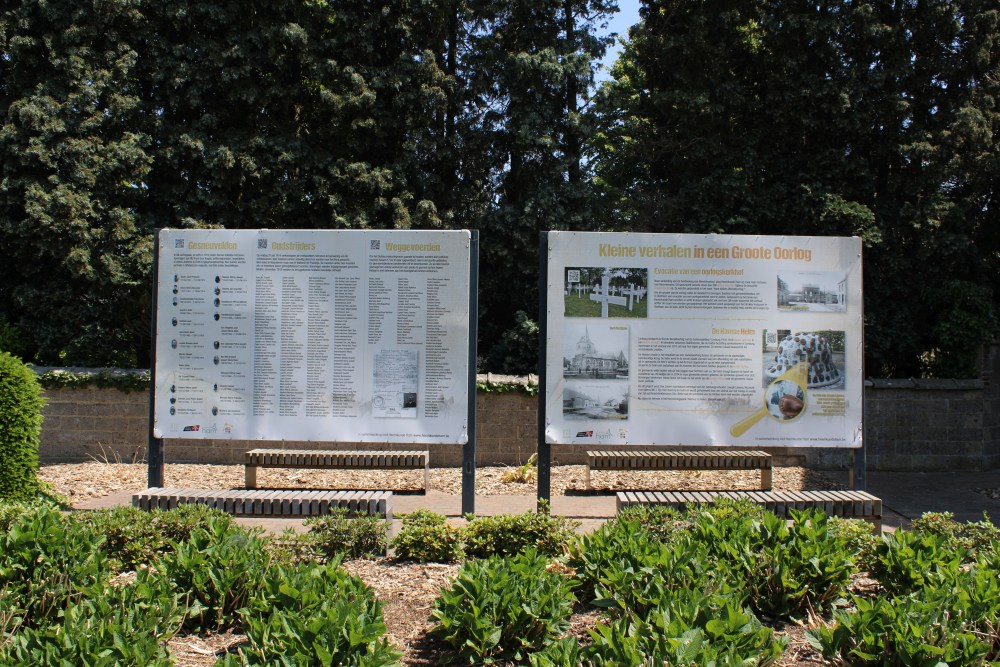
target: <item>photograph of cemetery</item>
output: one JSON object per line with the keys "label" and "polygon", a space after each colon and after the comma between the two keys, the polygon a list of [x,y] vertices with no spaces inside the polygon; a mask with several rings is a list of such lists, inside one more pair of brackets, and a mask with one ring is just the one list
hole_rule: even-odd
{"label": "photograph of cemetery", "polygon": [[616,318],[647,318],[648,269],[639,268],[573,267],[565,269],[564,278],[565,317]]}
{"label": "photograph of cemetery", "polygon": [[843,273],[831,272],[783,272],[777,275],[777,304],[780,309],[787,310],[821,312],[846,312],[846,289],[847,277]]}
{"label": "photograph of cemetery", "polygon": [[597,419],[611,419],[624,420],[628,418],[628,380],[618,380],[599,382],[588,382],[580,380],[567,380],[563,392],[563,416],[568,419],[592,420]]}
{"label": "photograph of cemetery", "polygon": [[629,367],[628,353],[629,349],[629,331],[627,327],[592,324],[566,324],[564,337],[563,374],[565,378],[590,379],[628,379]]}

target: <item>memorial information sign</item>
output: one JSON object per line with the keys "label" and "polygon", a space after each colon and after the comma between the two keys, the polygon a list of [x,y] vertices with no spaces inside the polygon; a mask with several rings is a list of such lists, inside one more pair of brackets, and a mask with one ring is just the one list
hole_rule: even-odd
{"label": "memorial information sign", "polygon": [[468,438],[470,232],[464,231],[163,230],[160,234],[157,293],[154,431],[155,437],[465,444]]}
{"label": "memorial information sign", "polygon": [[546,374],[546,442],[594,445],[861,447],[863,362],[862,261],[860,238],[846,238],[550,232],[548,238]]}

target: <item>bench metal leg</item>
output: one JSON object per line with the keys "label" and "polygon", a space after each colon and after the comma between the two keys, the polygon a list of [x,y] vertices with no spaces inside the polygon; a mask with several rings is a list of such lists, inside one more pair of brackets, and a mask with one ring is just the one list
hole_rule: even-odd
{"label": "bench metal leg", "polygon": [[768,491],[772,490],[772,468],[761,468],[761,490]]}
{"label": "bench metal leg", "polygon": [[585,468],[585,476],[584,480],[585,484],[585,490],[591,490],[591,468],[588,462]]}
{"label": "bench metal leg", "polygon": [[253,489],[257,488],[257,483],[256,479],[257,475],[257,466],[245,465],[245,489]]}
{"label": "bench metal leg", "polygon": [[424,472],[424,493],[426,494],[429,490],[430,485],[429,472],[430,469],[429,464],[429,458],[425,459]]}

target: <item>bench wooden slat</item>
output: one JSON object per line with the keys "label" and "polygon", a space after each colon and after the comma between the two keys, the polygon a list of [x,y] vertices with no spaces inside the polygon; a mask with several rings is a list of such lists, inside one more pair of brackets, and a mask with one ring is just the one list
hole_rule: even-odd
{"label": "bench wooden slat", "polygon": [[341,469],[424,469],[423,486],[425,492],[429,486],[429,451],[343,450],[313,450],[256,449],[245,452],[245,487],[250,490],[257,487],[257,468]]}
{"label": "bench wooden slat", "polygon": [[221,490],[152,487],[132,494],[132,505],[142,510],[171,509],[183,504],[204,504],[235,515],[252,516],[314,516],[328,513],[331,507],[345,507],[350,514],[377,514],[391,519],[391,509],[392,491],[317,492],[313,491]]}
{"label": "bench wooden slat", "polygon": [[591,471],[598,470],[743,470],[761,469],[761,489],[768,492],[772,487],[772,456],[765,451],[719,450],[712,451],[698,450],[689,451],[671,450],[637,450],[627,451],[605,450],[587,450],[586,455],[585,488],[591,489]]}

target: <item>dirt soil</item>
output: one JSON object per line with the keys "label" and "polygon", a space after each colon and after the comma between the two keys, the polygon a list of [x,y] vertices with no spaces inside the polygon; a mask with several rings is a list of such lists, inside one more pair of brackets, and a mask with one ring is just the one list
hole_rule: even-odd
{"label": "dirt soil", "polygon": [[[444,647],[428,634],[433,601],[457,570],[458,565],[396,563],[390,559],[349,561],[343,567],[370,585],[383,605],[388,641],[403,652],[402,666],[448,665]],[[77,502],[121,492],[145,490],[148,470],[144,463],[128,464],[93,461],[84,463],[43,465],[38,476],[53,485],[55,491]],[[263,488],[374,488],[398,490],[419,489],[422,485],[422,471],[327,471],[259,469],[258,485]],[[680,490],[714,488],[759,489],[759,471],[637,471],[593,473],[594,489],[665,488]],[[212,667],[220,655],[237,648],[246,639],[237,630],[218,633],[177,637],[168,643],[179,667]],[[230,489],[243,487],[244,468],[240,465],[167,464],[164,469],[165,485],[173,487]],[[512,467],[480,467],[476,474],[477,495],[523,495],[535,493],[534,478],[522,483],[506,480],[518,471]],[[775,625],[777,633],[789,642],[781,662],[781,667],[817,667],[823,660],[805,641],[804,627],[796,624]],[[798,467],[784,467],[773,469],[774,490],[793,490],[843,488],[817,472]],[[584,488],[584,465],[552,467],[551,485],[553,496]],[[431,469],[431,488],[448,493],[461,494],[461,470],[456,468]],[[572,619],[571,634],[586,640],[586,631],[599,621],[599,613],[582,605]]]}

